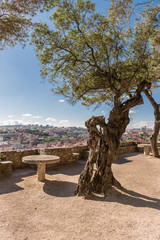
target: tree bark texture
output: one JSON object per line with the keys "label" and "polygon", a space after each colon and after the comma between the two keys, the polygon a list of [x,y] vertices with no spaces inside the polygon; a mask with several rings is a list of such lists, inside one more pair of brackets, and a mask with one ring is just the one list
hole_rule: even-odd
{"label": "tree bark texture", "polygon": [[[122,117],[118,116],[118,112],[119,111],[114,110],[109,118],[112,118],[112,121],[109,120],[108,124],[105,123],[105,119],[102,117],[93,117],[86,122],[86,125],[88,129],[89,135],[88,140],[88,144],[90,148],[89,156],[84,170],[80,176],[77,189],[77,195],[87,195],[91,192],[106,193],[107,188],[113,185],[117,185],[118,183],[114,177],[112,172],[111,165],[113,161],[117,160],[118,156],[118,150],[120,142],[119,140],[129,122],[128,114],[126,112]],[[116,111],[117,114],[113,114]]]}
{"label": "tree bark texture", "polygon": [[88,130],[89,135],[88,140],[88,145],[90,149],[88,158],[84,169],[79,178],[78,183],[76,190],[76,194],[86,196],[90,193],[93,192],[106,194],[109,188],[113,186],[120,187],[120,184],[115,178],[112,171],[112,163],[118,159],[118,153],[120,142],[121,137],[129,123],[129,112],[130,108],[143,103],[141,92],[145,87],[149,83],[145,82],[139,85],[135,94],[129,99],[123,103],[118,106],[115,106],[110,113],[107,125],[103,116],[96,117],[92,117],[85,123]]}
{"label": "tree bark texture", "polygon": [[157,140],[160,128],[160,104],[157,104],[155,100],[153,98],[151,94],[148,90],[144,90],[144,92],[147,98],[148,98],[154,109],[154,114],[155,118],[153,132],[150,138],[151,147],[152,151],[154,157],[159,157],[159,153],[157,144]]}

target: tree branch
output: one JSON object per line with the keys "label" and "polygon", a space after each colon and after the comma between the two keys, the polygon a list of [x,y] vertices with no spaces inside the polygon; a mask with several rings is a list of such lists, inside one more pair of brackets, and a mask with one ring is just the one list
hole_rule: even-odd
{"label": "tree branch", "polygon": [[80,28],[80,24],[78,20],[74,11],[70,5],[70,11],[71,9],[76,25],[77,25],[77,29],[81,35],[82,35],[84,40],[85,40],[85,43],[87,46],[91,51],[92,57],[96,67],[97,67],[97,69],[101,70],[101,69],[98,65],[96,59],[93,47],[90,45],[86,39],[85,35],[84,34]]}
{"label": "tree branch", "polygon": [[159,106],[155,101],[151,95],[151,93],[150,95],[148,90],[145,90],[143,91],[148,99],[151,103],[155,111],[158,107],[159,110]]}
{"label": "tree branch", "polygon": [[127,111],[131,108],[138,105],[143,104],[143,99],[141,95],[142,91],[143,93],[146,88],[149,89],[150,89],[151,85],[151,83],[146,81],[142,81],[144,82],[141,82],[138,86],[136,91],[133,97],[132,97],[123,103],[122,103],[121,107],[121,111],[123,112]]}
{"label": "tree branch", "polygon": [[[125,22],[128,22],[130,20],[131,16],[133,13],[136,7],[137,8],[139,6],[141,6],[147,4],[148,4],[154,1],[155,0],[149,0],[151,1],[147,1],[142,3],[140,2],[135,5],[131,10],[128,16],[126,17]],[[124,29],[123,28],[123,30],[124,30]]]}

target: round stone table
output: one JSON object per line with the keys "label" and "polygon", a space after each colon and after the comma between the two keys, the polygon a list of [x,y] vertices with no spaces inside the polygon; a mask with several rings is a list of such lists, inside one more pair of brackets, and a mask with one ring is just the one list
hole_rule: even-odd
{"label": "round stone table", "polygon": [[22,158],[22,162],[29,164],[37,164],[37,177],[38,181],[44,181],[45,179],[46,168],[46,164],[51,164],[60,162],[60,157],[53,155],[29,155],[31,156],[26,156]]}

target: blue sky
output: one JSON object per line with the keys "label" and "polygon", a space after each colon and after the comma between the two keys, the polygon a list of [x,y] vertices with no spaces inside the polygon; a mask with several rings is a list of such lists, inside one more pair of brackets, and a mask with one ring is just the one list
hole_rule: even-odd
{"label": "blue sky", "polygon": [[103,115],[102,111],[106,112],[106,108],[102,107],[93,112],[90,108],[90,110],[83,106],[79,103],[74,106],[69,105],[62,96],[54,95],[51,91],[52,85],[46,81],[44,82],[40,76],[40,71],[39,64],[32,46],[27,45],[23,50],[20,45],[13,48],[14,49],[9,49],[0,51],[0,71],[1,75],[0,78],[1,88],[0,101],[1,105],[0,118],[0,125],[9,124],[19,123],[28,124],[26,123],[48,124],[58,126],[84,126],[84,122],[93,115]]}
{"label": "blue sky", "polygon": [[[52,85],[46,81],[44,83],[40,76],[40,67],[34,51],[33,46],[28,45],[23,49],[18,45],[11,49],[9,48],[0,52],[0,82],[1,86],[0,101],[0,125],[13,124],[47,124],[55,126],[80,126],[84,127],[84,122],[92,116],[97,116],[104,115],[107,119],[110,109],[108,106],[104,105],[99,108],[94,112],[92,108],[88,110],[88,109],[79,103],[74,106],[69,105],[64,98],[65,97],[54,95],[51,91]],[[144,97],[145,104],[132,109],[130,113],[131,119],[129,127],[141,127],[143,126],[152,127],[154,119],[152,107],[146,98]],[[155,95],[154,95],[158,101],[159,89]]]}

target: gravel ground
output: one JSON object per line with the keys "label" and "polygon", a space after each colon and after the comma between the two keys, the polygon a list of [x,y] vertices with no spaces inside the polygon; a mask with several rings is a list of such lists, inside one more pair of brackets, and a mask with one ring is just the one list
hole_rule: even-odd
{"label": "gravel ground", "polygon": [[76,164],[58,167],[54,170],[47,172],[45,183],[38,182],[35,174],[35,170],[31,169],[16,170],[11,177],[0,180],[0,239],[3,240],[160,240],[160,159],[154,158],[149,156],[147,157],[141,154],[134,153],[120,156],[117,162],[113,164],[113,171],[115,176],[123,186],[123,190],[114,190],[105,198],[101,195],[92,195],[87,199],[75,196],[74,191],[80,174],[84,167],[84,161],[80,161]]}

